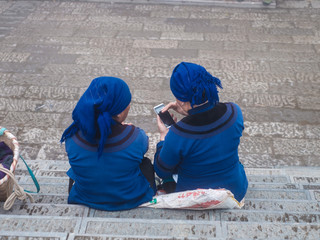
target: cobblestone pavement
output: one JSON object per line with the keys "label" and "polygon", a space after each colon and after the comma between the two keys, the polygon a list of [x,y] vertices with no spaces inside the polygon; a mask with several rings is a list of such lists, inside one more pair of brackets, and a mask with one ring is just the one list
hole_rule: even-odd
{"label": "cobblestone pavement", "polygon": [[149,156],[152,157],[158,137],[153,106],[161,102],[166,103],[173,99],[169,86],[169,77],[175,65],[182,61],[190,61],[203,65],[214,75],[221,79],[224,87],[220,94],[222,101],[233,101],[240,105],[244,113],[245,129],[240,148],[241,159],[247,167],[302,166],[320,166],[320,64],[320,9],[311,8],[297,9],[257,9],[223,8],[204,6],[120,4],[77,2],[27,1],[1,1],[0,14],[0,123],[12,131],[17,136],[21,146],[23,156],[27,159],[44,159],[66,160],[64,148],[60,146],[59,141],[62,132],[71,122],[71,113],[77,101],[92,79],[102,75],[110,75],[122,78],[129,84],[133,94],[133,101],[128,120],[144,129],[150,137],[150,147]]}
{"label": "cobblestone pavement", "polygon": [[[277,1],[277,8],[265,7],[246,8],[233,1],[240,8],[225,8],[209,5],[139,4],[100,2],[18,1],[0,1],[0,124],[16,135],[20,144],[21,153],[35,173],[41,185],[41,193],[34,196],[36,204],[27,204],[17,201],[11,211],[4,211],[0,202],[0,239],[71,239],[126,239],[231,239],[318,239],[320,232],[320,65],[320,16],[319,1]],[[67,178],[65,173],[68,168],[64,146],[60,146],[59,140],[63,131],[71,122],[71,113],[76,103],[93,78],[103,75],[110,75],[122,78],[128,83],[133,94],[133,101],[128,120],[146,131],[150,138],[150,149],[147,156],[152,157],[158,137],[153,106],[162,102],[166,103],[174,99],[169,88],[169,77],[175,65],[182,61],[190,61],[203,65],[214,75],[221,79],[224,88],[220,93],[221,101],[234,101],[244,110],[245,128],[239,151],[249,177],[250,183],[244,210],[198,211],[178,211],[143,209],[120,212],[103,212],[76,205],[67,205]],[[20,184],[27,189],[32,189],[32,183],[24,166],[20,161],[16,174]]]}

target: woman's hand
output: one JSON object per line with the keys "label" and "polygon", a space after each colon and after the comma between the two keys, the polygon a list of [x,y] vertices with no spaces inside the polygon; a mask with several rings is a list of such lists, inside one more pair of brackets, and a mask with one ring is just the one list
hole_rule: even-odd
{"label": "woman's hand", "polygon": [[188,112],[181,107],[177,102],[177,101],[175,102],[171,102],[165,106],[162,110],[162,112],[166,111],[170,109],[172,109],[180,114],[185,115],[183,116],[188,116]]}
{"label": "woman's hand", "polygon": [[163,141],[169,130],[168,129],[164,124],[160,118],[158,114],[157,116],[157,123],[160,134],[160,141]]}

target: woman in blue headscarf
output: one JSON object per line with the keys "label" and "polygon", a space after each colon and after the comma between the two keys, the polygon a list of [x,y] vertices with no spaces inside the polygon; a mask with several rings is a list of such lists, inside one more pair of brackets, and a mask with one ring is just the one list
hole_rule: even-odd
{"label": "woman in blue headscarf", "polygon": [[111,77],[100,77],[93,80],[78,102],[72,114],[73,122],[64,132],[60,141],[65,143],[66,149],[71,167],[67,173],[70,179],[68,204],[82,204],[96,209],[107,210],[121,210],[130,209],[138,206],[143,203],[150,201],[155,193],[154,171],[150,160],[143,157],[148,149],[148,138],[143,130],[131,125],[123,123],[127,116],[130,108],[131,94],[128,86],[122,79]]}
{"label": "woman in blue headscarf", "polygon": [[[199,188],[210,188],[214,189],[223,188],[230,190],[238,201],[242,200],[246,194],[248,183],[244,169],[239,160],[238,153],[238,148],[244,127],[241,109],[234,103],[220,103],[218,93],[217,87],[222,88],[220,80],[208,73],[204,67],[193,63],[182,62],[174,68],[170,81],[170,88],[177,101],[168,104],[162,111],[171,109],[185,116],[182,120],[173,125],[168,129],[164,125],[158,116],[158,126],[160,133],[160,142],[158,143],[154,161],[154,167],[157,175],[163,179],[163,185],[167,192],[191,190]],[[173,173],[178,175],[177,184],[174,183],[172,177]]]}

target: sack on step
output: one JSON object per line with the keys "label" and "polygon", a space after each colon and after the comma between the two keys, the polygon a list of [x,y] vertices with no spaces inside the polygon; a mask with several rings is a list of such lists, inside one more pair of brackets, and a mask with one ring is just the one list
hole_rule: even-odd
{"label": "sack on step", "polygon": [[140,207],[165,208],[166,209],[190,209],[195,210],[218,209],[239,209],[243,207],[244,203],[244,198],[240,203],[235,199],[233,194],[229,190],[225,189],[199,189],[195,190],[190,190],[186,191],[167,194],[156,196],[150,202],[140,205]]}

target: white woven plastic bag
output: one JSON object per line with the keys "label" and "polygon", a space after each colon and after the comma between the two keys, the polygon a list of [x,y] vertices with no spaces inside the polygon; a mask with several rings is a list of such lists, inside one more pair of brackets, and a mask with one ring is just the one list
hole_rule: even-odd
{"label": "white woven plastic bag", "polygon": [[214,209],[238,209],[242,208],[244,204],[244,199],[240,202],[237,201],[231,191],[224,189],[199,189],[195,190],[191,190],[156,196],[150,202],[140,205],[140,207],[164,208],[175,209],[191,209],[195,210]]}

